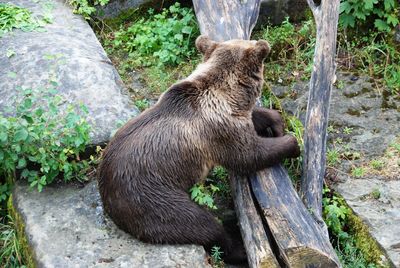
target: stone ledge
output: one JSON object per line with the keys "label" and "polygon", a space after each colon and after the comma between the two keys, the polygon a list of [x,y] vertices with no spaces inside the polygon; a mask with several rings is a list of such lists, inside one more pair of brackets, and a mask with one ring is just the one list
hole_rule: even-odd
{"label": "stone ledge", "polygon": [[140,242],[134,239],[128,234],[118,229],[112,221],[104,216],[100,198],[95,180],[82,188],[72,185],[64,185],[48,186],[40,193],[23,182],[17,182],[14,189],[12,202],[15,210],[21,217],[25,226],[25,233],[37,267],[139,267],[143,268],[174,267],[210,267],[206,259],[206,253],[202,247],[193,245],[153,245]]}
{"label": "stone ledge", "polygon": [[[93,144],[100,144],[108,141],[112,132],[116,129],[119,122],[124,122],[138,114],[138,110],[130,103],[130,99],[125,90],[121,79],[89,25],[81,16],[75,15],[67,4],[65,0],[53,0],[49,2],[52,8],[50,12],[53,17],[52,23],[45,25],[42,31],[25,32],[16,30],[0,38],[0,95],[0,112],[7,106],[13,106],[13,99],[17,87],[35,88],[48,86],[51,79],[57,81],[59,94],[64,96],[68,102],[75,104],[84,103],[88,109],[88,122],[92,125],[91,138]],[[32,12],[36,17],[45,13],[42,1],[14,0],[10,2],[18,6],[26,8]],[[7,58],[7,50],[13,50],[16,54]],[[14,72],[16,77],[10,77],[9,72]]]}

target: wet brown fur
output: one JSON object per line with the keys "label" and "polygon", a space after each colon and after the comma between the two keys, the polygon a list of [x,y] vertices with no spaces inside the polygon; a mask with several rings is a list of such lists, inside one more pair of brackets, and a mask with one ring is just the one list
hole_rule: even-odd
{"label": "wet brown fur", "polygon": [[[119,227],[144,242],[175,244],[200,244],[209,249],[215,245],[221,246],[226,255],[227,260],[236,261],[242,258],[235,250],[229,237],[221,226],[210,213],[191,200],[188,194],[190,188],[205,177],[211,168],[216,165],[221,165],[234,172],[242,174],[248,174],[267,167],[279,162],[286,157],[298,157],[299,150],[296,140],[291,136],[284,136],[282,119],[277,111],[260,108],[254,108],[256,99],[260,94],[263,81],[263,61],[269,52],[269,47],[267,41],[242,41],[236,40],[220,43],[214,42],[201,35],[196,41],[196,46],[204,57],[203,63],[191,76],[175,84],[162,95],[158,103],[127,123],[118,131],[108,145],[104,152],[99,174],[99,188],[105,210]],[[272,129],[275,137],[267,137],[268,129]]]}

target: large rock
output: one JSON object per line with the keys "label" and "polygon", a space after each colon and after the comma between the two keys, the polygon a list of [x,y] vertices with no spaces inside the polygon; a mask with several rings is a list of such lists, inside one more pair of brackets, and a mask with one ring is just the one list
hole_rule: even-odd
{"label": "large rock", "polygon": [[192,245],[175,246],[169,245],[154,245],[142,243],[136,240],[116,227],[111,220],[104,216],[96,182],[92,182],[80,189],[76,186],[68,185],[48,186],[40,194],[35,190],[30,189],[28,185],[18,182],[13,192],[13,206],[24,222],[26,235],[34,256],[32,256],[38,267],[124,267],[128,268],[191,267],[210,267],[206,260],[206,255],[203,247]]}
{"label": "large rock", "polygon": [[[116,70],[113,66],[89,25],[82,17],[73,14],[71,8],[65,4],[65,0],[52,0],[51,7],[52,23],[45,25],[44,32],[34,31],[30,32],[14,31],[0,38],[0,96],[0,112],[6,106],[13,105],[12,100],[16,93],[16,88],[20,86],[32,88],[48,85],[51,79],[56,80],[58,84],[57,90],[72,103],[83,103],[87,106],[89,111],[88,120],[92,126],[91,138],[94,144],[99,144],[109,140],[110,134],[116,128],[118,123],[126,121],[131,117],[137,114],[137,109],[129,103],[129,98],[124,92],[122,82]],[[36,16],[46,13],[41,1],[15,0],[11,3],[30,9]],[[7,51],[15,51],[15,56],[6,57]],[[17,75],[10,76],[10,71]]]}

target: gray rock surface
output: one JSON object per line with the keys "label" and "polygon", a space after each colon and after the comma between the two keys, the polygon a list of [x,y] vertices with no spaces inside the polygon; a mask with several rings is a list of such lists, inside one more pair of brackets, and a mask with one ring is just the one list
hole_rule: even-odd
{"label": "gray rock surface", "polygon": [[[88,23],[81,17],[73,14],[71,8],[65,4],[65,0],[50,0],[51,8],[50,12],[53,18],[53,22],[44,26],[44,32],[40,31],[24,32],[16,30],[0,38],[0,99],[0,112],[8,105],[12,105],[12,100],[17,87],[36,88],[48,85],[50,80],[55,80],[58,84],[57,90],[72,103],[84,103],[90,112],[88,120],[92,126],[91,138],[94,145],[107,141],[119,122],[124,122],[133,116],[137,114],[137,109],[129,103],[129,98],[123,90],[123,84],[116,70],[111,63]],[[44,1],[12,0],[13,4],[27,8],[37,16],[42,15],[46,12],[43,6]],[[15,55],[7,57],[7,51],[14,51]],[[15,73],[14,77],[9,75],[10,71]]]}
{"label": "gray rock surface", "polygon": [[99,16],[105,18],[115,17],[119,15],[121,12],[125,10],[137,8],[143,5],[151,2],[155,0],[110,0],[109,3],[104,6],[101,6],[97,7],[98,13]]}
{"label": "gray rock surface", "polygon": [[286,17],[289,17],[291,21],[298,21],[305,18],[305,11],[308,10],[308,6],[306,0],[261,0],[260,11],[259,16],[256,27],[260,27],[268,22],[275,25],[279,24],[284,21]]}
{"label": "gray rock surface", "polygon": [[111,220],[104,216],[96,182],[92,182],[81,188],[71,185],[47,186],[41,194],[18,181],[13,193],[13,205],[24,220],[26,234],[30,245],[33,249],[34,259],[39,267],[117,267],[136,268],[183,267],[210,267],[206,261],[206,255],[203,247],[192,245],[173,246],[169,245],[152,245],[139,242],[116,227]]}
{"label": "gray rock surface", "polygon": [[[259,16],[256,27],[261,27],[268,22],[274,24],[274,25],[279,24],[284,21],[286,17],[290,17],[291,21],[299,21],[305,18],[305,13],[308,8],[306,0],[261,0]],[[134,9],[143,6],[153,7],[159,9],[162,7],[167,7],[177,1],[167,0],[163,1],[159,0],[112,0],[106,5],[97,7],[99,16],[103,18],[109,18],[118,16],[122,12],[130,9]],[[189,0],[179,0],[180,3],[185,6],[192,6],[192,2]]]}
{"label": "gray rock surface", "polygon": [[[329,143],[328,148],[336,148],[341,154],[345,152],[359,153],[361,155],[353,160],[351,154],[347,159],[343,159],[333,172],[337,183],[334,187],[342,195],[353,210],[370,228],[370,233],[382,247],[396,267],[400,267],[400,167],[398,163],[392,164],[388,173],[389,167],[383,168],[382,172],[367,172],[359,178],[352,177],[351,172],[354,167],[369,166],[369,160],[383,158],[389,146],[400,134],[400,95],[387,94],[382,88],[376,89],[367,76],[360,77],[350,74],[338,74],[338,83],[342,86],[333,89],[331,99],[329,124],[333,131],[329,133]],[[272,90],[281,101],[284,110],[299,117],[304,122],[308,96],[308,82],[301,82],[291,87],[273,86]],[[379,192],[379,198],[370,197],[373,191]],[[389,157],[393,163],[395,158],[400,159],[399,154]],[[346,134],[346,126],[351,132]],[[340,144],[337,138],[341,139]]]}

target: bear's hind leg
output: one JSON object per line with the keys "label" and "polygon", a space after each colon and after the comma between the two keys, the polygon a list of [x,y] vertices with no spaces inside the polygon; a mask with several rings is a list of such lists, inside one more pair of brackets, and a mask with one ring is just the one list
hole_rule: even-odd
{"label": "bear's hind leg", "polygon": [[159,196],[152,200],[152,208],[146,214],[144,224],[144,229],[140,238],[145,242],[167,244],[194,244],[203,245],[209,253],[213,246],[219,246],[224,253],[224,261],[231,263],[237,263],[245,261],[246,257],[245,252],[240,246],[233,245],[231,240],[221,224],[219,224],[211,213],[202,208],[191,200],[189,198],[188,194],[182,191],[171,193],[170,191],[167,198],[164,194],[162,201]]}

